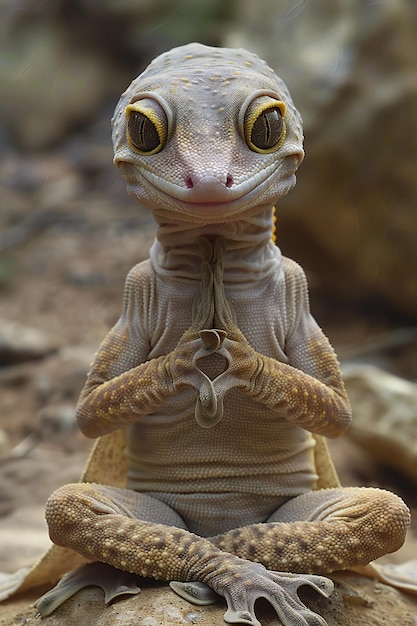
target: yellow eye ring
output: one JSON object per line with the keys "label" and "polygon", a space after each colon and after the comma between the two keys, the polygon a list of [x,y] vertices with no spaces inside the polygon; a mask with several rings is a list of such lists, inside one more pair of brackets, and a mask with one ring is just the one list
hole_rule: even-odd
{"label": "yellow eye ring", "polygon": [[285,103],[268,96],[261,96],[256,98],[251,102],[246,111],[244,117],[244,133],[246,142],[249,148],[254,151],[262,154],[266,154],[274,152],[279,149],[285,139],[286,133],[285,117],[286,107]]}
{"label": "yellow eye ring", "polygon": [[126,107],[127,128],[127,138],[129,145],[133,151],[139,154],[149,156],[158,153],[164,146],[167,140],[168,128],[168,122],[166,114],[161,105],[155,100],[151,98],[144,98],[134,102]]}

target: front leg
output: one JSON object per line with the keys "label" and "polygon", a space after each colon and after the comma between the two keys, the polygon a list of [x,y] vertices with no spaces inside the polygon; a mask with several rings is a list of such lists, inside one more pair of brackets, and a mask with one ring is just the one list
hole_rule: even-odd
{"label": "front leg", "polygon": [[[348,399],[334,354],[324,336],[318,336],[310,357],[312,361],[319,363],[320,367],[317,376],[327,376],[326,383],[290,365],[281,363],[254,350],[239,329],[230,322],[216,351],[226,359],[228,366],[226,370],[211,382],[210,388],[206,385],[200,386],[197,406],[198,422],[207,428],[215,423],[207,407],[213,407],[215,397],[216,406],[222,406],[225,395],[234,388],[241,389],[244,393],[293,422],[313,432],[335,437],[342,433],[350,423],[351,413]],[[217,336],[219,331],[205,331]]]}
{"label": "front leg", "polygon": [[[262,597],[270,603],[285,626],[325,626],[324,620],[304,606],[298,598],[297,591],[300,586],[308,585],[327,598],[334,588],[330,580],[314,575],[288,575],[269,571],[263,565],[246,560],[215,547],[211,541],[198,536],[180,527],[167,525],[135,517],[142,512],[148,520],[154,518],[156,504],[149,503],[149,497],[123,490],[88,484],[79,484],[62,487],[51,496],[47,503],[46,514],[51,538],[56,544],[74,549],[89,560],[98,560],[122,570],[158,580],[197,581],[207,585],[227,601],[225,620],[230,623],[241,623],[261,626],[255,615],[255,602]],[[175,518],[175,512],[165,514],[167,520]]]}
{"label": "front leg", "polygon": [[202,264],[201,296],[194,307],[192,324],[179,339],[175,348],[166,355],[147,360],[149,351],[148,340],[138,340],[127,322],[129,308],[134,308],[130,301],[134,299],[137,288],[127,281],[125,310],[120,320],[108,335],[96,355],[77,406],[77,419],[81,430],[87,437],[96,437],[121,427],[157,409],[164,401],[180,392],[188,386],[193,388],[197,394],[203,389],[212,396],[206,404],[207,409],[211,414],[211,424],[217,420],[213,419],[217,413],[217,400],[209,378],[198,368],[198,359],[207,355],[216,350],[225,337],[221,330],[214,343],[205,337],[205,329],[211,329],[213,324],[214,308],[212,293],[213,289],[213,276],[207,263]]}
{"label": "front leg", "polygon": [[95,361],[79,400],[76,413],[79,426],[85,436],[95,438],[131,423],[140,417],[151,413],[168,399],[181,391],[187,386],[192,386],[197,391],[207,383],[205,377],[195,364],[194,357],[203,344],[198,332],[191,328],[183,334],[175,349],[167,355],[149,360],[106,380],[110,373],[112,362],[110,351],[116,349],[114,345],[114,334],[108,337]]}
{"label": "front leg", "polygon": [[[294,423],[312,432],[332,437],[339,436],[350,425],[351,413],[348,399],[333,352],[329,348],[327,341],[317,337],[314,347],[316,354],[310,354],[310,359],[319,364],[316,374],[317,378],[297,368],[261,354],[253,349],[238,329],[230,329],[219,353],[225,357],[229,368],[212,382],[218,399],[222,399],[228,391],[234,388],[241,389],[243,393]],[[325,376],[327,381],[322,381]]]}

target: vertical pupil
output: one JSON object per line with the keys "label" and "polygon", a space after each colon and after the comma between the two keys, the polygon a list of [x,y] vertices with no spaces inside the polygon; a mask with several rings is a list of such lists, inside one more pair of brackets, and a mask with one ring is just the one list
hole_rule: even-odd
{"label": "vertical pupil", "polygon": [[138,134],[142,145],[145,145],[145,127],[146,123],[145,119],[142,115],[138,120]]}
{"label": "vertical pupil", "polygon": [[277,144],[281,136],[283,127],[282,117],[281,116],[277,109],[272,109],[267,111],[262,112],[255,122],[252,129],[251,140],[254,145],[261,149],[267,149],[271,148]]}
{"label": "vertical pupil", "polygon": [[151,151],[157,148],[160,143],[160,139],[156,127],[150,119],[140,112],[134,111],[130,114],[128,125],[130,138],[135,147],[145,152]]}
{"label": "vertical pupil", "polygon": [[265,143],[266,145],[270,145],[271,135],[272,133],[270,124],[270,120],[271,114],[267,114],[269,115],[265,115],[264,119],[265,123]]}

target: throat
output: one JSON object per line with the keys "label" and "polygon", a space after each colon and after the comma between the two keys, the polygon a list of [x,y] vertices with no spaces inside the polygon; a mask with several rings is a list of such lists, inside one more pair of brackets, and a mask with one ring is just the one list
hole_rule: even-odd
{"label": "throat", "polygon": [[266,211],[245,219],[216,224],[207,224],[198,226],[182,222],[170,223],[157,219],[158,227],[156,238],[150,252],[150,256],[155,269],[162,272],[173,272],[176,278],[190,278],[199,279],[202,256],[202,237],[213,241],[220,236],[224,241],[224,260],[225,282],[246,283],[256,281],[276,270],[281,262],[281,254],[279,249],[272,241],[273,216],[271,208]]}

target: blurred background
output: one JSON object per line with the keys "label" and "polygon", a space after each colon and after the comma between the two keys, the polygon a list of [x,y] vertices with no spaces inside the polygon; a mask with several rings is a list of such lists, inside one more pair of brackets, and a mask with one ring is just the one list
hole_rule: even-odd
{"label": "blurred background", "polygon": [[[14,568],[17,551],[6,531],[26,522],[36,529],[44,499],[55,485],[78,478],[88,444],[78,435],[74,423],[74,407],[94,351],[120,313],[123,284],[127,271],[146,256],[155,231],[151,215],[126,195],[125,185],[113,167],[109,121],[120,94],[153,57],[170,48],[196,40],[210,45],[248,48],[265,58],[287,84],[304,119],[306,158],[299,171],[297,187],[279,204],[278,243],[284,253],[302,263],[309,280],[313,312],[336,347],[342,361],[356,419],[348,442],[334,444],[335,459],[346,483],[377,484],[395,489],[412,501],[417,479],[417,244],[417,3],[413,0],[122,0],[0,0],[0,467],[0,528],[7,544],[6,567]],[[39,522],[38,550],[45,531]],[[25,546],[22,559],[29,558],[32,547]]]}

